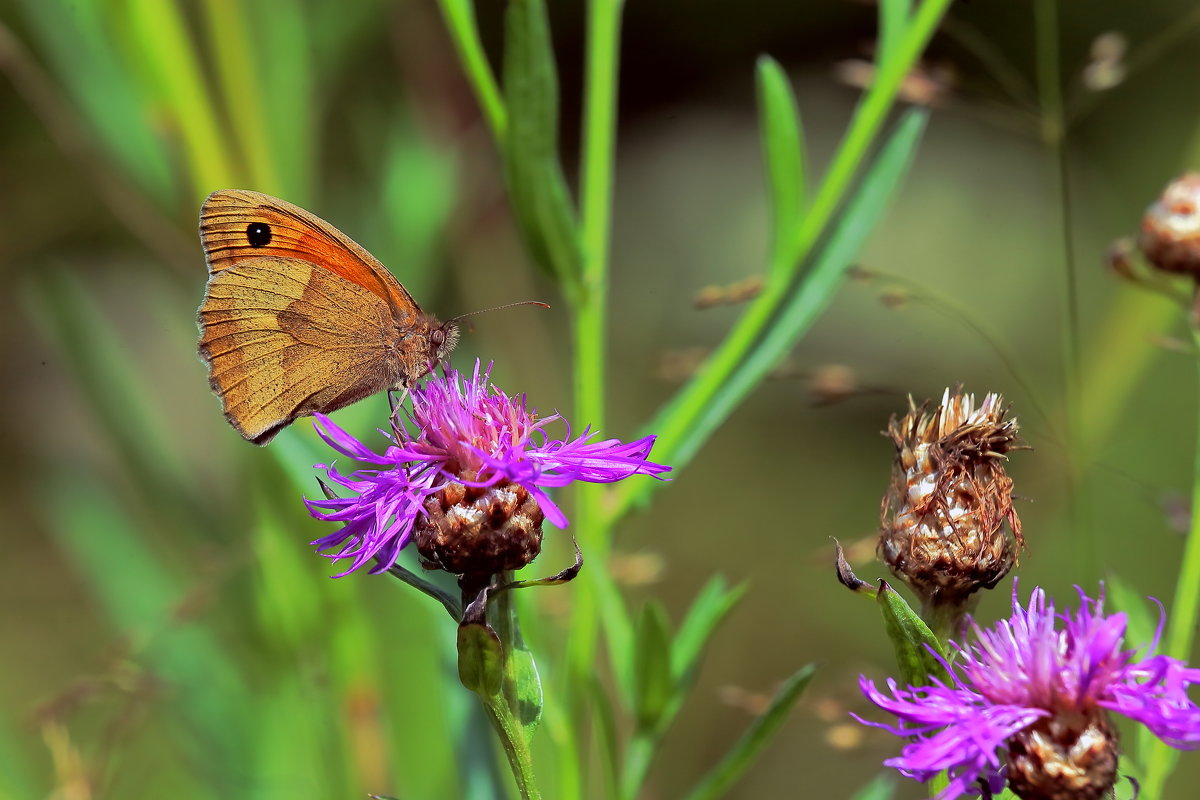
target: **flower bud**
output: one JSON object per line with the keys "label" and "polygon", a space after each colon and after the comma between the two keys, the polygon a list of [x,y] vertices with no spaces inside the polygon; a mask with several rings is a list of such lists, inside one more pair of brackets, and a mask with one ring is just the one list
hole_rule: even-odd
{"label": "flower bud", "polygon": [[987,394],[977,409],[972,396],[947,389],[940,404],[931,410],[928,403],[918,409],[909,398],[910,411],[901,419],[891,418],[887,432],[897,449],[892,485],[882,502],[882,519],[878,553],[894,573],[921,598],[925,612],[947,612],[952,619],[966,609],[968,598],[980,588],[992,588],[1011,570],[1022,542],[1019,519],[1012,505],[1012,482],[1004,470],[1006,453],[1017,445],[1015,420],[1006,420],[1001,395]]}
{"label": "flower bud", "polygon": [[1186,173],[1169,183],[1163,193],[1147,210],[1142,219],[1139,245],[1147,260],[1160,270],[1191,275],[1195,279],[1200,279],[1200,173]]}

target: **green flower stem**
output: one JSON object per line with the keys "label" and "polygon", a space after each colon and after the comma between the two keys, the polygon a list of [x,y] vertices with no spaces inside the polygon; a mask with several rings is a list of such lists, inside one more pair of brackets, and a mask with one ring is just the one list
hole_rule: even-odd
{"label": "green flower stem", "polygon": [[488,717],[502,744],[519,791],[523,800],[540,800],[541,794],[537,788],[534,776],[530,749],[519,722],[512,714],[505,699],[502,695],[491,698],[480,698]]}
{"label": "green flower stem", "polygon": [[[623,0],[589,0],[580,194],[581,291],[573,315],[574,338],[575,417],[598,429],[604,430],[606,355],[607,283],[614,166],[619,37]],[[610,527],[602,510],[603,486],[581,486],[577,493],[578,537],[582,547],[599,569],[585,570],[587,575],[575,597],[569,657],[572,676],[593,669],[598,629],[600,595],[604,587],[596,587],[596,581],[608,580],[603,568],[608,556]]]}
{"label": "green flower stem", "polygon": [[507,129],[507,111],[498,84],[490,66],[479,35],[472,0],[438,0],[449,32],[469,82],[472,86],[489,127],[498,146],[503,146]]}
{"label": "green flower stem", "polygon": [[[798,226],[793,245],[787,255],[791,263],[790,269],[770,270],[772,279],[693,379],[672,402],[672,412],[661,421],[656,457],[662,462],[676,465],[683,437],[747,356],[787,297],[796,274],[849,190],[859,167],[883,126],[904,78],[929,41],[952,0],[925,0],[910,21],[891,59],[878,65],[876,78],[860,105],[811,205]],[[619,489],[617,501],[610,510],[613,519],[619,518],[655,488],[648,482],[632,483]]]}
{"label": "green flower stem", "polygon": [[[486,713],[503,746],[513,776],[523,800],[534,800],[541,797],[534,776],[530,742],[532,727],[524,725],[514,712],[519,706],[518,688],[514,685],[511,665],[506,663],[500,691],[490,696],[479,695]],[[512,659],[521,643],[514,605],[513,591],[506,591],[493,595],[488,615],[505,654],[505,661]],[[499,576],[499,583],[506,584],[513,580],[512,572],[506,572]]]}
{"label": "green flower stem", "polygon": [[[605,401],[607,281],[614,167],[619,31],[623,0],[590,0],[588,8],[588,27],[585,84],[585,97],[580,188],[580,232],[582,259],[581,270],[583,289],[574,317],[575,337],[575,394],[576,416],[595,428],[604,430]],[[586,509],[581,509],[583,519],[599,519],[599,515],[588,514]],[[594,537],[602,531],[589,524],[587,532]],[[599,492],[586,492],[593,507]],[[581,534],[585,545],[597,545]]]}
{"label": "green flower stem", "polygon": [[[1191,522],[1179,571],[1179,575],[1166,633],[1164,651],[1166,655],[1183,660],[1188,660],[1193,647],[1198,614],[1200,610],[1200,396],[1197,400],[1197,442],[1194,457]],[[1142,785],[1142,796],[1149,798],[1163,797],[1162,790],[1176,756],[1175,750],[1154,738],[1144,759],[1145,773]],[[1200,330],[1193,326],[1192,333],[1196,346],[1200,349]],[[1200,352],[1195,356],[1197,369],[1200,374]]]}
{"label": "green flower stem", "polygon": [[1081,450],[1083,417],[1080,332],[1076,262],[1071,226],[1071,196],[1065,149],[1065,123],[1061,81],[1057,0],[1037,0],[1034,4],[1038,95],[1041,109],[1041,136],[1051,158],[1054,184],[1059,216],[1057,220],[1062,239],[1063,276],[1062,297],[1066,321],[1062,328],[1062,356],[1064,367],[1064,401],[1067,441],[1065,464],[1070,489],[1067,500],[1078,556],[1087,569],[1095,571],[1096,561],[1090,532],[1089,507],[1084,492]]}

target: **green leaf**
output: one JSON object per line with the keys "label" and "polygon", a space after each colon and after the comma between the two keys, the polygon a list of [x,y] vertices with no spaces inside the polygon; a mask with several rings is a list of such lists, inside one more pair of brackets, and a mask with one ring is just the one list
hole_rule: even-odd
{"label": "green leaf", "polygon": [[750,766],[759,753],[779,728],[809,683],[815,671],[814,665],[807,665],[791,676],[774,695],[766,711],[756,719],[724,758],[700,782],[688,796],[688,800],[709,800],[722,796]]}
{"label": "green leaf", "polygon": [[464,686],[487,700],[495,698],[501,692],[504,676],[504,655],[501,643],[495,632],[487,624],[471,622],[460,625],[457,638],[458,666],[460,680]]}
{"label": "green leaf", "polygon": [[911,0],[879,0],[879,30],[876,57],[876,65],[886,64],[898,51],[899,43],[907,29],[911,10]]}
{"label": "green leaf", "polygon": [[[742,588],[728,589],[722,576],[713,576],[698,595],[672,643],[662,607],[651,603],[645,607],[638,628],[638,661],[635,671],[635,706],[639,721],[637,732],[627,745],[623,767],[622,796],[633,797],[638,794],[656,754],[659,740],[679,712],[694,681],[701,656],[715,628],[741,597]],[[666,683],[666,701],[659,708],[649,701],[642,703],[644,675]],[[653,639],[659,636],[667,639],[669,665],[666,677],[661,674],[663,667],[657,664],[649,665],[644,662],[656,656],[642,655],[653,647]],[[643,708],[654,711],[643,720]],[[662,634],[652,633],[655,627],[661,628]],[[653,616],[660,617],[655,623],[649,619]]]}
{"label": "green leaf", "polygon": [[532,653],[518,634],[505,664],[506,680],[510,696],[509,704],[514,716],[524,729],[525,737],[529,740],[541,721],[544,698],[540,675]]}
{"label": "green leaf", "polygon": [[[540,676],[535,660],[522,635],[513,590],[509,589],[492,595],[489,613],[495,621],[495,632],[504,649],[504,699],[511,717],[520,727],[526,742],[530,741],[542,718],[544,699]],[[471,611],[469,606],[465,614],[470,615]]]}
{"label": "green leaf", "polygon": [[805,202],[806,186],[804,142],[798,107],[789,80],[777,61],[766,55],[759,57],[757,68],[757,86],[759,109],[759,123],[766,177],[768,182],[772,232],[770,267],[772,277],[784,275],[791,265],[791,247]]}
{"label": "green leaf", "polygon": [[[928,115],[923,110],[915,109],[906,112],[858,185],[822,247],[811,262],[811,266],[761,340],[686,429],[669,454],[669,462],[677,471],[689,462],[699,449],[742,401],[770,372],[819,317],[835,296],[849,267],[883,213],[889,200],[910,166]],[[637,492],[649,493],[660,482],[644,481],[634,487]],[[651,431],[665,426],[667,421],[658,419]]]}
{"label": "green leaf", "polygon": [[725,577],[715,574],[707,582],[695,599],[676,636],[672,650],[671,672],[676,681],[682,684],[690,681],[704,649],[715,629],[738,602],[745,592],[745,584],[730,589],[726,585]]}
{"label": "green leaf", "polygon": [[577,292],[580,257],[575,213],[561,168],[558,151],[558,85],[546,10],[543,0],[510,0],[506,14],[503,85],[509,115],[508,130],[504,143],[505,170],[514,213],[526,243],[537,262],[560,280],[568,292]]}
{"label": "green leaf", "polygon": [[905,600],[885,581],[881,581],[877,599],[883,616],[886,632],[894,647],[902,684],[913,686],[926,685],[930,675],[944,679],[948,679],[944,668],[932,654],[929,648],[945,658],[945,651],[925,622],[910,608]]}
{"label": "green leaf", "polygon": [[890,800],[895,793],[896,781],[895,776],[890,773],[881,773],[862,789],[853,795],[852,800]]}
{"label": "green leaf", "polygon": [[669,622],[664,608],[657,601],[650,601],[644,606],[637,627],[634,680],[634,706],[638,729],[644,731],[653,731],[658,727],[664,712],[675,691],[671,665],[671,638]]}

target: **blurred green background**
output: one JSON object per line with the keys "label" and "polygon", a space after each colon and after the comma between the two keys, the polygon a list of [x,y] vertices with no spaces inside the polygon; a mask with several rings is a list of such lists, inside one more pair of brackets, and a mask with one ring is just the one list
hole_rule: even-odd
{"label": "blurred green background", "polygon": [[[195,230],[199,203],[210,190],[243,186],[280,195],[331,221],[386,262],[426,308],[443,317],[511,300],[546,299],[553,311],[513,310],[477,318],[454,361],[495,360],[495,380],[545,410],[571,407],[566,318],[554,286],[531,265],[513,231],[496,156],[433,2],[0,0],[0,238],[5,557],[0,563],[0,797],[353,797],[375,790],[413,798],[465,795],[467,750],[455,733],[471,705],[453,684],[452,631],[431,602],[383,577],[337,580],[305,544],[328,529],[307,517],[296,485],[313,492],[307,422],[266,451],[248,446],[223,420],[195,350],[195,312],[207,277]],[[959,2],[926,58],[937,101],[916,165],[861,259],[865,268],[904,279],[850,282],[775,380],[763,385],[671,486],[621,530],[613,568],[633,598],[660,596],[676,618],[714,571],[750,588],[713,643],[693,697],[672,732],[645,797],[675,798],[724,751],[779,680],[815,660],[819,676],[775,742],[729,797],[850,796],[898,746],[894,738],[849,723],[859,673],[887,675],[892,658],[874,609],[834,582],[830,536],[851,544],[861,578],[883,575],[871,552],[893,448],[879,433],[910,392],[919,400],[954,384],[1008,396],[1033,452],[1016,453],[1011,466],[1029,547],[1018,570],[1022,583],[1062,592],[1112,574],[1169,603],[1182,540],[1195,429],[1194,365],[1170,340],[1183,332],[1179,309],[1114,278],[1104,256],[1171,176],[1200,164],[1200,19],[1190,0],[1063,3],[1060,44],[1067,118],[1068,207],[1036,106],[1033,11],[1026,1]],[[633,1],[625,14],[613,260],[611,410],[605,434],[628,439],[673,389],[680,361],[718,341],[738,310],[693,308],[698,290],[751,277],[763,262],[768,226],[754,106],[753,60],[769,52],[792,74],[816,166],[833,150],[859,92],[846,82],[869,56],[876,21],[870,5],[830,0]],[[1082,451],[1067,457],[1063,402],[1064,230],[1075,253],[1083,348]],[[583,15],[577,3],[551,3],[562,90],[564,162],[575,173]],[[863,391],[836,404],[813,404],[811,372],[829,363],[849,366]],[[535,593],[551,620],[534,638],[539,658],[554,659],[561,649],[569,587]],[[386,409],[380,397],[339,413],[339,422],[365,436]],[[1097,64],[1093,43],[1111,31],[1128,41],[1128,57]],[[500,3],[478,8],[486,45],[500,47]],[[987,619],[1006,611],[1008,581],[980,606]],[[1184,756],[1175,791],[1200,777],[1200,764]],[[1119,80],[1100,91],[1095,73],[1107,67]],[[562,536],[544,559],[567,562]]]}

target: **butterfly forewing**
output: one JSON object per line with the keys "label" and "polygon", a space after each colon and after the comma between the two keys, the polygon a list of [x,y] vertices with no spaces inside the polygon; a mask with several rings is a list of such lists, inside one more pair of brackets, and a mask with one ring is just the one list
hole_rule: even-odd
{"label": "butterfly forewing", "polygon": [[201,208],[200,232],[210,272],[215,274],[247,258],[270,256],[298,259],[333,272],[353,283],[368,289],[389,304],[399,318],[412,317],[420,313],[420,308],[412,297],[387,269],[365,249],[337,229],[301,208],[274,197],[246,190],[228,190],[212,193]]}

